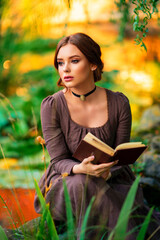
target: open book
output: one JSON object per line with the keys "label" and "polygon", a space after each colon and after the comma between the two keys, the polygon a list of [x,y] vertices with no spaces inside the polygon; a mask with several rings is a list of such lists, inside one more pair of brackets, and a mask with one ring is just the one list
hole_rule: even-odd
{"label": "open book", "polygon": [[117,160],[119,160],[118,164],[116,165],[124,165],[133,164],[144,151],[147,147],[148,146],[146,146],[140,142],[131,142],[125,143],[118,145],[115,150],[109,146],[89,132],[86,135],[81,141],[73,155],[73,157],[79,160],[79,161],[83,161],[83,159],[93,155],[95,156],[95,160],[92,162],[97,164],[109,162]]}

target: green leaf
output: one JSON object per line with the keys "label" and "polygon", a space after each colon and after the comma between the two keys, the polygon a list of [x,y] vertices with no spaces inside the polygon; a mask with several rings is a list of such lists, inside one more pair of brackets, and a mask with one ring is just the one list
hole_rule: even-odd
{"label": "green leaf", "polygon": [[143,42],[142,41],[141,48],[142,46],[147,53],[147,48],[145,44],[143,43],[145,42]]}
{"label": "green leaf", "polygon": [[139,15],[136,15],[135,18],[135,20],[138,24],[139,20]]}
{"label": "green leaf", "polygon": [[153,207],[152,207],[149,212],[144,221],[142,226],[136,239],[137,240],[145,240],[145,235],[150,221],[153,210]]}
{"label": "green leaf", "polygon": [[0,225],[0,232],[1,240],[8,240],[8,239],[2,227]]}
{"label": "green leaf", "polygon": [[93,203],[95,199],[95,197],[92,197],[92,198],[88,207],[87,208],[84,219],[82,225],[80,235],[80,240],[85,240],[85,232],[87,225],[87,223],[91,209]]}
{"label": "green leaf", "polygon": [[16,121],[14,125],[15,127],[15,135],[18,136],[23,136],[27,135],[29,129],[25,121],[21,119],[21,120]]}
{"label": "green leaf", "polygon": [[[109,240],[113,239],[116,240],[124,240],[126,238],[127,232],[127,227],[129,219],[130,214],[132,210],[132,208],[136,194],[140,178],[140,175],[134,182],[131,187],[128,193],[119,215],[117,223],[115,227],[111,233],[109,237]],[[114,239],[113,237],[114,235]]]}
{"label": "green leaf", "polygon": [[133,30],[136,31],[138,30],[138,26],[137,22],[134,22],[133,26]]}
{"label": "green leaf", "polygon": [[66,207],[67,223],[67,227],[68,239],[71,240],[75,240],[74,234],[75,232],[74,220],[73,218],[72,207],[69,194],[68,192],[66,182],[64,177],[63,180],[64,194]]}
{"label": "green leaf", "polygon": [[38,185],[36,181],[37,180],[34,180],[35,186],[36,191],[41,205],[43,213],[44,213],[44,216],[46,216],[46,219],[49,230],[50,238],[52,240],[59,240],[59,238],[56,230],[55,225],[50,212],[49,207],[46,203],[44,198]]}
{"label": "green leaf", "polygon": [[136,4],[136,0],[132,0],[132,3],[135,4]]}

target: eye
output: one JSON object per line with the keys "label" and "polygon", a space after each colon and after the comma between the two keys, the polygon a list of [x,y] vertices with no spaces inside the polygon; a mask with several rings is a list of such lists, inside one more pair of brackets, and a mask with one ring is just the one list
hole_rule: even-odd
{"label": "eye", "polygon": [[80,61],[78,59],[74,59],[73,58],[72,63],[78,63]]}
{"label": "eye", "polygon": [[60,60],[58,63],[57,61],[58,66],[62,66],[63,64],[62,60],[61,62]]}

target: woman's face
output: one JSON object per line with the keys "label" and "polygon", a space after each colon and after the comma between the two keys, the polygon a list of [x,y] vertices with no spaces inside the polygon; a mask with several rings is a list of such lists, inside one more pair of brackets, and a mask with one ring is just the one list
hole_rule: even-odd
{"label": "woman's face", "polygon": [[67,88],[76,88],[76,87],[85,85],[91,82],[94,83],[93,69],[95,69],[95,65],[91,64],[85,56],[75,45],[71,44],[64,45],[66,46],[61,47],[59,51],[57,56],[58,70],[61,79],[64,84]]}

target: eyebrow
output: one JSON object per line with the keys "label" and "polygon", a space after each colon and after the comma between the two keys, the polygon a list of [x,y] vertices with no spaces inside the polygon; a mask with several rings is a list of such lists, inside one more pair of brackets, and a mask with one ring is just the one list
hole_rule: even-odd
{"label": "eyebrow", "polygon": [[[73,55],[68,58],[70,59],[76,57],[81,57],[78,55]],[[57,60],[62,60],[64,58],[57,58]]]}

